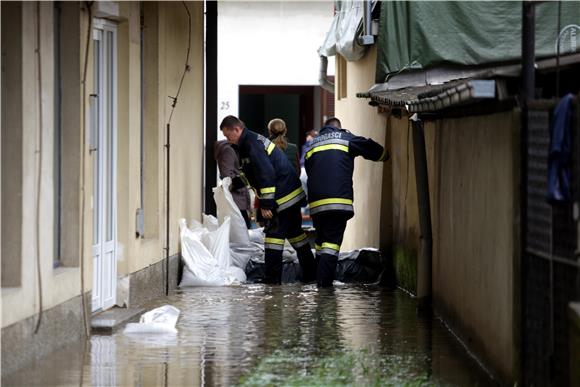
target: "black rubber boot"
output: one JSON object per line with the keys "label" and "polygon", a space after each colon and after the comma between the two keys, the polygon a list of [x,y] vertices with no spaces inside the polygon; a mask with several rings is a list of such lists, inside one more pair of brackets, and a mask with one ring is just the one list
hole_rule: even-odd
{"label": "black rubber boot", "polygon": [[317,283],[318,287],[329,287],[333,285],[333,281],[335,277],[336,268],[338,260],[338,257],[326,254],[321,254],[319,263],[318,261],[317,276]]}
{"label": "black rubber boot", "polygon": [[302,272],[302,283],[310,283],[316,281],[317,275],[317,263],[308,244],[297,249],[297,253]]}
{"label": "black rubber boot", "polygon": [[282,272],[283,265],[282,258],[282,251],[270,249],[265,249],[265,276],[264,283],[271,284],[281,284]]}

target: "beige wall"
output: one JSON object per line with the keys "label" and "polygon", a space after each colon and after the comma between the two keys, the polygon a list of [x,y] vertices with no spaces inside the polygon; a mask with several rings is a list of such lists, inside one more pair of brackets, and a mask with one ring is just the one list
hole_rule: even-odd
{"label": "beige wall", "polygon": [[515,358],[514,316],[514,265],[517,259],[517,174],[514,169],[517,162],[517,150],[516,131],[519,126],[518,113],[514,111],[459,119],[447,119],[438,123],[437,153],[439,157],[437,193],[438,199],[434,204],[439,215],[434,221],[433,289],[436,306],[445,315],[457,322],[474,347],[508,380],[512,377]]}
{"label": "beige wall", "polygon": [[[37,313],[39,303],[37,281],[37,250],[36,237],[37,223],[36,200],[38,192],[37,177],[41,175],[40,183],[39,240],[43,301],[43,309],[48,309],[80,294],[80,279],[78,267],[64,267],[53,269],[54,249],[53,221],[54,217],[53,164],[54,141],[53,112],[53,76],[52,3],[40,3],[40,24],[37,23],[37,14],[36,3],[26,2],[22,5],[22,92],[23,100],[28,102],[22,104],[22,179],[22,208],[21,285],[17,287],[2,287],[2,328]],[[40,123],[39,104],[39,82],[37,60],[35,53],[37,29],[40,25],[41,70],[42,123]],[[2,227],[10,227],[12,220],[2,217]],[[40,170],[36,151],[42,148]],[[39,128],[42,128],[42,146],[39,146]],[[11,258],[2,256],[2,260]]]}
{"label": "beige wall", "polygon": [[[393,231],[392,240],[392,245],[388,246],[387,251],[392,251],[400,285],[412,292],[416,292],[416,265],[419,246],[419,227],[417,197],[412,133],[407,115],[400,119],[390,116],[388,121],[391,146],[391,162],[392,174],[391,181],[387,180],[382,183],[386,186],[391,184],[392,198],[391,207],[391,214],[384,213],[382,217],[392,216]],[[426,144],[430,143],[426,137]]]}
{"label": "beige wall", "polygon": [[[118,230],[117,261],[118,278],[124,277],[164,259],[166,206],[166,155],[164,146],[166,142],[166,127],[171,111],[171,100],[166,96],[175,96],[185,65],[188,40],[188,18],[182,3],[177,2],[157,3],[144,3],[146,51],[145,78],[145,151],[144,155],[145,175],[144,188],[146,220],[145,238],[136,237],[135,218],[136,211],[140,206],[140,108],[140,11],[138,2],[121,2],[119,9],[121,20],[118,26],[118,126],[117,226]],[[170,174],[171,185],[170,212],[170,255],[178,254],[179,247],[179,232],[177,220],[182,217],[201,220],[203,185],[204,114],[203,69],[203,2],[187,2],[192,17],[191,48],[189,59],[190,70],[186,73],[176,107],[171,121]]]}
{"label": "beige wall", "polygon": [[[159,261],[164,257],[165,231],[165,159],[164,155],[165,129],[170,111],[170,101],[167,97],[176,93],[184,66],[188,39],[188,19],[182,3],[172,2],[158,4],[155,51],[158,62],[154,81],[150,83],[150,93],[157,95],[155,105],[157,122],[149,126],[147,136],[154,137],[156,147],[147,150],[146,159],[157,164],[156,176],[147,175],[146,190],[155,190],[157,203],[150,206],[156,215],[157,231],[144,239],[135,238],[135,211],[140,205],[140,38],[139,3],[119,3],[118,34],[118,128],[117,200],[118,276],[122,277]],[[81,294],[79,264],[53,269],[54,242],[53,171],[53,113],[54,105],[52,3],[40,3],[42,70],[42,168],[38,170],[36,155],[39,123],[36,52],[36,3],[22,3],[22,21],[22,92],[24,103],[22,107],[22,266],[21,287],[2,287],[2,328],[33,315],[38,312],[38,293],[36,285],[36,178],[41,172],[40,233],[40,254],[42,281],[43,309],[48,309]],[[190,68],[186,75],[171,123],[171,255],[177,254],[179,248],[178,217],[200,219],[202,204],[202,161],[204,145],[203,111],[203,2],[188,2],[188,7],[192,17]],[[91,156],[86,141],[84,148],[85,199],[84,225],[84,272],[85,292],[92,288],[92,212],[91,208],[92,178]],[[81,17],[72,23],[77,32],[79,47],[74,48],[76,67],[67,63],[64,82],[71,80],[73,95],[75,86],[79,97],[88,17],[84,5],[75,3]],[[92,59],[90,54],[86,104],[88,108],[88,95],[92,89]],[[80,112],[75,110],[67,119],[80,119]],[[10,220],[2,216],[2,227],[10,227]],[[77,139],[66,145],[73,154]],[[88,111],[84,121],[89,122]],[[74,230],[80,234],[80,226]]]}
{"label": "beige wall", "polygon": [[[383,163],[369,161],[360,157],[355,160],[355,171],[353,176],[355,217],[349,221],[346,229],[343,243],[341,247],[341,251],[364,247],[379,247],[381,238],[380,212],[382,191]],[[347,62],[347,97],[336,101],[335,106],[335,114],[341,121],[343,127],[348,129],[355,134],[371,138],[385,146],[387,124],[386,117],[377,113],[376,108],[369,106],[367,100],[356,97],[356,93],[368,90],[374,83],[374,69],[376,61],[376,49],[372,48],[360,62]],[[341,78],[339,73],[336,78]]]}
{"label": "beige wall", "polygon": [[[433,235],[433,297],[436,308],[480,356],[507,380],[512,378],[516,359],[514,331],[514,265],[517,259],[517,174],[513,171],[517,161],[516,131],[518,127],[517,111],[487,115],[424,122],[425,130]],[[400,283],[413,292],[416,288],[416,260],[420,239],[412,136],[407,117],[398,118],[389,116],[389,127],[392,147],[392,181],[393,250]],[[384,179],[383,186],[390,182]]]}

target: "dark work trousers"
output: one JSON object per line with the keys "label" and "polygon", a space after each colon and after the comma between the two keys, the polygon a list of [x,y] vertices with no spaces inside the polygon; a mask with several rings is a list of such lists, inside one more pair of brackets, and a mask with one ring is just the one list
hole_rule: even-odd
{"label": "dark work trousers", "polygon": [[312,215],[313,223],[316,230],[316,257],[318,262],[317,275],[317,286],[324,287],[332,286],[336,270],[340,248],[342,243],[347,221],[353,216],[353,212],[339,211],[327,211]]}
{"label": "dark work trousers", "polygon": [[314,281],[316,277],[316,270],[314,258],[309,243],[308,236],[302,231],[302,218],[299,204],[294,205],[278,213],[274,212],[274,217],[266,222],[265,233],[265,282],[273,284],[281,284],[283,262],[282,257],[284,247],[285,239],[287,239],[297,252],[302,271],[302,282],[309,282]]}

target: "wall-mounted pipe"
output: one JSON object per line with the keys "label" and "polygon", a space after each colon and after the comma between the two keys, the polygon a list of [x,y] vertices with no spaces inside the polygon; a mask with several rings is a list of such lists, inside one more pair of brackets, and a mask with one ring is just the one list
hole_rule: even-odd
{"label": "wall-mounted pipe", "polygon": [[334,83],[330,82],[328,78],[327,70],[328,64],[328,59],[326,56],[320,55],[320,64],[319,81],[319,85],[325,90],[329,92],[334,93]]}
{"label": "wall-mounted pipe", "polygon": [[[525,274],[527,270],[527,240],[528,216],[527,212],[528,204],[528,155],[529,141],[528,137],[529,129],[529,103],[534,99],[535,93],[535,4],[531,1],[522,1],[522,8],[521,55],[522,67],[521,74],[522,80],[521,99],[520,154],[520,174],[519,178],[520,196],[519,220],[520,224],[519,236],[520,240],[520,264],[519,273],[520,279],[519,298],[516,302],[516,306],[521,310],[514,326],[514,333],[520,336],[518,340],[521,344],[520,353],[524,354],[522,350],[526,341],[525,330],[520,328],[527,317],[525,309],[528,283]],[[550,347],[545,355],[549,364],[552,359],[552,352],[553,325],[550,323]],[[524,376],[528,373],[525,368],[520,368],[520,375]],[[550,283],[550,296],[552,296],[553,283]],[[552,309],[552,297],[550,297],[550,312]],[[550,270],[550,280],[552,280],[552,270]],[[551,259],[549,269],[553,268]],[[550,321],[553,317],[553,313],[550,313]]]}
{"label": "wall-mounted pipe", "polygon": [[417,296],[420,308],[429,308],[431,304],[432,284],[432,232],[428,175],[425,140],[423,123],[416,113],[410,118],[412,125],[416,184],[419,214],[420,230],[420,250],[417,261]]}
{"label": "wall-mounted pipe", "polygon": [[217,141],[218,123],[218,47],[218,3],[215,1],[206,1],[205,2],[206,11],[205,24],[205,45],[206,49],[205,62],[205,150],[204,165],[202,173],[204,177],[204,183],[202,184],[204,188],[204,214],[216,215],[216,205],[213,196],[213,189],[217,184],[217,165],[214,159],[213,152],[213,145]]}

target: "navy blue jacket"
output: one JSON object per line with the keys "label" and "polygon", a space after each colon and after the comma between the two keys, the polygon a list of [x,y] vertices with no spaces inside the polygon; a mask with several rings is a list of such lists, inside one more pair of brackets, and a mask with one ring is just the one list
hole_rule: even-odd
{"label": "navy blue jacket", "polygon": [[295,169],[290,163],[284,152],[277,148],[275,144],[265,137],[247,129],[244,129],[237,145],[243,171],[249,182],[256,190],[260,198],[260,207],[264,209],[276,209],[280,211],[288,208],[297,203],[304,204],[306,196]]}
{"label": "navy blue jacket", "polygon": [[381,145],[370,139],[354,135],[346,130],[325,125],[320,131],[320,135],[313,140],[305,157],[305,166],[308,177],[308,197],[311,215],[327,211],[344,211],[354,213],[353,204],[353,183],[352,179],[354,166],[354,157],[361,156],[372,161],[384,161],[388,159],[388,152]]}

